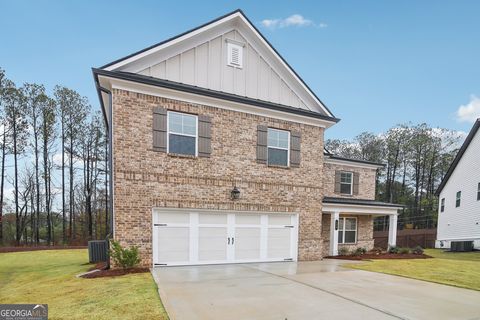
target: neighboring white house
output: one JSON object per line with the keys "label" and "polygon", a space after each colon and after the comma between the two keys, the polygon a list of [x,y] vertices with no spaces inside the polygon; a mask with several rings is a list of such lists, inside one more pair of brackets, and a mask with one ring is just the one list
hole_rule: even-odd
{"label": "neighboring white house", "polygon": [[436,193],[439,197],[439,209],[436,247],[450,248],[451,241],[474,241],[475,248],[480,248],[480,129],[480,118],[477,120],[447,172]]}

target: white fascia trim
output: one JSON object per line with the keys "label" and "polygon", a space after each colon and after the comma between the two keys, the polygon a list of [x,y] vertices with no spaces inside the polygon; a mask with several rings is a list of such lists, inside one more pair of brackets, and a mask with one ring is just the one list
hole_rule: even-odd
{"label": "white fascia trim", "polygon": [[327,163],[332,164],[343,165],[353,167],[363,168],[374,169],[378,169],[384,167],[381,165],[369,164],[352,161],[337,159],[333,159],[328,156],[324,156],[324,162]]}
{"label": "white fascia trim", "polygon": [[177,38],[163,44],[150,49],[150,50],[145,51],[112,65],[103,69],[109,71],[115,70],[135,61],[141,59],[145,57],[161,50],[165,48],[173,45],[188,39],[217,26],[233,18],[242,15],[238,12],[224,18],[203,27],[195,30],[189,33]]}
{"label": "white fascia trim", "polygon": [[321,119],[304,116],[291,113],[268,109],[245,104],[189,93],[145,84],[141,84],[136,82],[118,79],[110,78],[111,88],[129,91],[144,94],[178,100],[198,104],[206,105],[218,108],[247,113],[256,115],[314,126],[324,128],[328,128],[336,123]]}
{"label": "white fascia trim", "polygon": [[366,205],[361,205],[339,204],[332,204],[324,203],[323,205],[322,212],[326,213],[337,212],[348,214],[371,215],[398,215],[398,209],[401,209],[401,207],[396,208],[394,207],[370,206]]}

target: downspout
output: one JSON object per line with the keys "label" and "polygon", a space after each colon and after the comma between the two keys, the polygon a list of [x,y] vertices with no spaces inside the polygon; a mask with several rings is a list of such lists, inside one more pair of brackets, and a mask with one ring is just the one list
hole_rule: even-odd
{"label": "downspout", "polygon": [[[107,243],[107,269],[110,269],[110,255],[109,251],[110,247],[110,243],[109,241],[112,237],[114,233],[113,227],[114,227],[113,221],[114,217],[113,200],[113,114],[112,95],[111,91],[103,87],[102,88],[97,80],[96,85],[98,90],[107,94],[109,98],[108,101],[108,122],[104,113],[107,132],[108,134],[108,166],[107,170],[110,174],[109,175],[109,198],[108,200],[110,212],[109,227],[109,233],[107,234],[105,239]],[[102,98],[100,93],[100,101],[103,102]]]}

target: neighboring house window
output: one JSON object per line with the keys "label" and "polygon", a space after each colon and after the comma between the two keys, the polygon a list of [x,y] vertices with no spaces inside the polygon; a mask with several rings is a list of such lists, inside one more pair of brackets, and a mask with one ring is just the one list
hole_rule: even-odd
{"label": "neighboring house window", "polygon": [[168,152],[170,153],[197,156],[197,116],[189,114],[168,111]]}
{"label": "neighboring house window", "polygon": [[339,228],[338,243],[343,244],[351,244],[356,243],[357,239],[357,218],[351,217],[343,217],[339,218]]}
{"label": "neighboring house window", "polygon": [[456,194],[456,207],[459,207],[461,203],[461,191],[458,191]]}
{"label": "neighboring house window", "polygon": [[341,172],[340,179],[340,193],[344,194],[348,194],[350,195],[352,194],[353,184],[353,173],[351,172]]}
{"label": "neighboring house window", "polygon": [[290,132],[288,131],[268,128],[268,164],[270,165],[289,166],[289,152]]}
{"label": "neighboring house window", "polygon": [[442,198],[441,201],[440,211],[443,212],[444,212],[445,206],[445,198]]}
{"label": "neighboring house window", "polygon": [[477,192],[477,201],[480,200],[480,182],[478,183]]}

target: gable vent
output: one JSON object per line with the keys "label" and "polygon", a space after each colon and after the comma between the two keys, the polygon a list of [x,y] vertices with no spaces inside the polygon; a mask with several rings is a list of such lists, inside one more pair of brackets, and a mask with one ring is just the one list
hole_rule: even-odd
{"label": "gable vent", "polygon": [[227,64],[234,67],[241,68],[243,67],[243,46],[233,43],[228,42],[227,45],[227,56],[228,54],[227,60]]}

